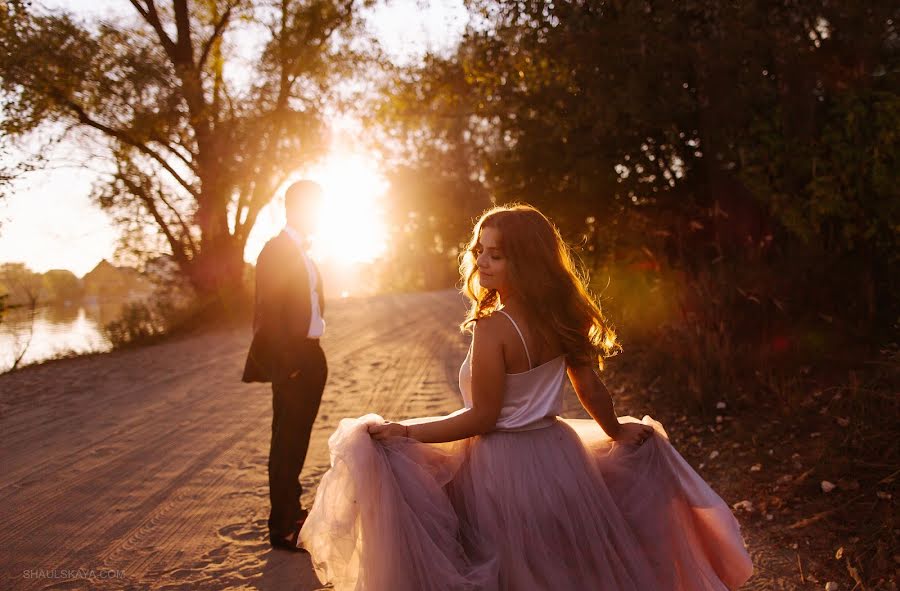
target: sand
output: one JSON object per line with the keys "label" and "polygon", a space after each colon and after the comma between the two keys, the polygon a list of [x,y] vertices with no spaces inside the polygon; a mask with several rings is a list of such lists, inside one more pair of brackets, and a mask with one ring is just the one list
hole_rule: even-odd
{"label": "sand", "polygon": [[[250,328],[219,330],[141,348],[48,363],[0,377],[1,508],[2,589],[235,589],[310,590],[323,588],[313,573],[308,555],[272,550],[267,540],[268,491],[266,469],[271,419],[271,391],[269,385],[240,383]],[[464,301],[453,291],[331,301],[326,309],[327,331],[322,343],[329,362],[329,377],[303,473],[304,505],[311,505],[319,479],[328,467],[327,439],[341,418],[375,412],[393,420],[449,412],[460,407],[456,376],[469,342],[456,328],[464,312]]]}

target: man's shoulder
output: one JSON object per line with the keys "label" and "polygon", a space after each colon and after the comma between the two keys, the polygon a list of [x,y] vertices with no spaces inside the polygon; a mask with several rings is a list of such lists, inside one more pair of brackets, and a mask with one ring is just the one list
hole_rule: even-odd
{"label": "man's shoulder", "polygon": [[261,258],[265,255],[267,255],[284,250],[288,245],[289,238],[283,231],[267,241],[260,252],[259,258]]}

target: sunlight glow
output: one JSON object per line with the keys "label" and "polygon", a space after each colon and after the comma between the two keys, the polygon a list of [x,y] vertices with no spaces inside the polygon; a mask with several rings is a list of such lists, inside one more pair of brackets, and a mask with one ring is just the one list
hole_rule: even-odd
{"label": "sunlight glow", "polygon": [[378,171],[373,161],[361,154],[347,153],[337,153],[326,160],[321,167],[311,170],[305,177],[316,181],[323,187],[324,200],[316,231],[312,238],[312,257],[325,263],[347,264],[372,261],[384,254],[386,249],[387,233],[383,219],[381,200],[387,188],[387,183]]}
{"label": "sunlight glow", "polygon": [[290,184],[302,178],[317,181],[323,188],[324,198],[314,234],[310,237],[312,244],[311,256],[322,265],[336,269],[374,261],[386,252],[388,235],[383,219],[382,198],[388,186],[372,157],[336,146],[321,163],[291,177],[279,190],[276,198],[261,211],[245,249],[245,260],[254,262],[266,241],[279,233],[285,225],[283,193]]}

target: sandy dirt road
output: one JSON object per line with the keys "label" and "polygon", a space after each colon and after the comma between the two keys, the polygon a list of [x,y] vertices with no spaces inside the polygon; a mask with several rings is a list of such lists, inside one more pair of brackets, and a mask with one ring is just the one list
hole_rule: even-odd
{"label": "sandy dirt road", "polygon": [[[266,469],[271,417],[271,391],[267,384],[244,384],[239,381],[250,336],[248,329],[216,331],[138,349],[55,362],[0,377],[0,480],[2,589],[247,589],[308,590],[320,588],[307,555],[272,551],[267,542],[268,495]],[[329,378],[302,476],[305,506],[311,504],[320,475],[328,468],[327,438],[341,418],[375,412],[392,419],[447,413],[459,407],[457,373],[468,343],[457,327],[465,308],[459,294],[450,291],[331,302],[327,312],[328,331],[322,343],[329,361]]]}

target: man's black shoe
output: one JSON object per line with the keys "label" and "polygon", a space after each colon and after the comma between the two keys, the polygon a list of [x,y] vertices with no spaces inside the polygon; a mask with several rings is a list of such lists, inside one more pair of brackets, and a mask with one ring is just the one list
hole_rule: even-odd
{"label": "man's black shoe", "polygon": [[293,533],[290,539],[277,535],[274,536],[270,534],[269,539],[271,545],[275,548],[282,549],[293,552],[306,552],[303,548],[297,546],[297,539],[299,535],[299,530]]}

